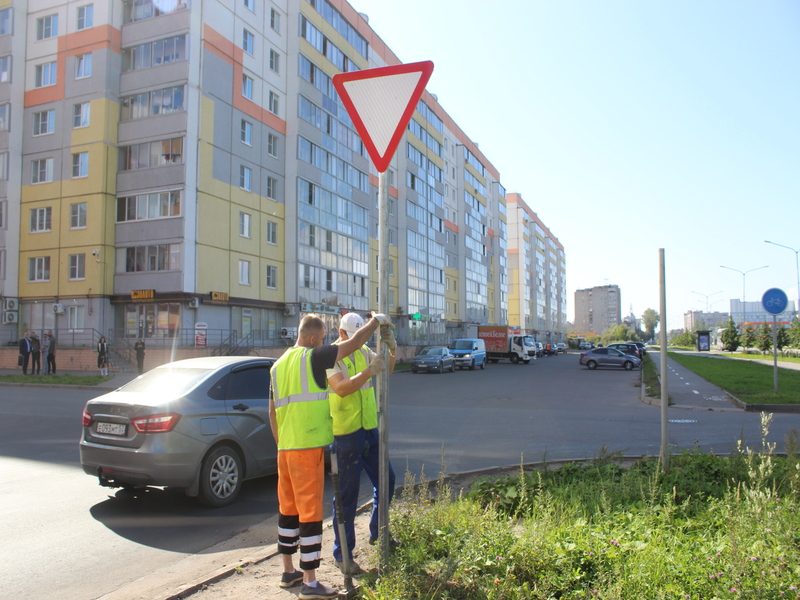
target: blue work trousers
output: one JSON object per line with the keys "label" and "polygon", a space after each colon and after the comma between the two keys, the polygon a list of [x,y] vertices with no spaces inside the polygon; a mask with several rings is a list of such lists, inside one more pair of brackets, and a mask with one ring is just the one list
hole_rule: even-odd
{"label": "blue work trousers", "polygon": [[[379,534],[378,519],[379,449],[379,437],[378,428],[368,430],[360,429],[350,434],[335,437],[343,510],[348,548],[351,556],[356,542],[355,538],[354,521],[357,508],[362,468],[366,472],[373,486],[373,504],[370,525],[370,539],[377,539]],[[342,550],[337,522],[336,498],[333,502],[333,517],[334,541],[333,554],[336,561],[342,561]],[[395,473],[389,464],[389,502],[393,498],[395,484]]]}

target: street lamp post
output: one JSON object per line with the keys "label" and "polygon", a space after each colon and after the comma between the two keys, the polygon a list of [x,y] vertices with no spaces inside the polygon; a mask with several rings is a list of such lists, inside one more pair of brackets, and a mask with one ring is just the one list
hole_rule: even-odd
{"label": "street lamp post", "polygon": [[765,242],[776,246],[788,249],[794,252],[796,256],[797,284],[797,298],[795,307],[795,311],[800,315],[800,249],[795,249],[788,246],[765,240]]}
{"label": "street lamp post", "polygon": [[715,292],[711,294],[703,294],[698,292],[692,291],[691,293],[695,294],[700,295],[706,298],[706,312],[710,312],[710,305],[709,300],[710,296],[712,296],[723,292],[721,291]]}
{"label": "street lamp post", "polygon": [[742,274],[743,280],[742,307],[742,317],[741,324],[743,325],[745,319],[746,309],[745,285],[746,275],[751,272],[762,269],[768,268],[768,265],[749,270],[744,272],[740,270],[729,267],[722,265],[720,265],[721,268],[725,268]]}

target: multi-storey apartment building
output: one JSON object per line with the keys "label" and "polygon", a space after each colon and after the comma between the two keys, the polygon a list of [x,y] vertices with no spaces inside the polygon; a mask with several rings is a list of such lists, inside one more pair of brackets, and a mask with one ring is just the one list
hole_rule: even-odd
{"label": "multi-storey apartment building", "polygon": [[588,333],[592,332],[600,335],[607,327],[621,324],[621,305],[620,290],[617,285],[604,285],[575,291],[575,332]]}
{"label": "multi-storey apartment building", "polygon": [[[0,14],[0,293],[10,302],[5,330],[9,340],[25,329],[92,330],[119,338],[171,338],[196,326],[274,340],[306,312],[320,312],[332,321],[345,308],[366,312],[377,307],[378,243],[377,175],[330,81],[337,72],[396,64],[401,62],[345,0],[132,0],[7,2]],[[506,196],[498,171],[432,96],[424,93],[390,168],[390,312],[414,319],[398,319],[406,333],[442,334],[470,323],[508,323],[509,315]],[[540,225],[529,233],[542,244],[541,294],[532,299],[536,317],[530,328],[564,330],[564,262],[562,246]]]}
{"label": "multi-storey apartment building", "polygon": [[509,297],[509,324],[536,335],[543,340],[560,341],[566,337],[566,268],[564,248],[533,210],[525,203],[520,194],[514,193],[506,195],[507,205],[509,274],[511,282]]}

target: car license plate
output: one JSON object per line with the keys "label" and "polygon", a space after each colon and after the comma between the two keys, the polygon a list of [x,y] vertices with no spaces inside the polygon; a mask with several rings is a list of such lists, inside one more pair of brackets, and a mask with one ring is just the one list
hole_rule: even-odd
{"label": "car license plate", "polygon": [[117,424],[111,423],[99,422],[96,427],[97,433],[107,434],[111,435],[124,436],[126,432],[126,424]]}

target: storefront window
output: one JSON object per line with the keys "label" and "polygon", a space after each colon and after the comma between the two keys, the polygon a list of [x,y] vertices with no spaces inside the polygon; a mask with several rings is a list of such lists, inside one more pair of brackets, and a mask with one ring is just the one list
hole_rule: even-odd
{"label": "storefront window", "polygon": [[125,336],[129,338],[171,338],[177,336],[180,322],[180,303],[142,303],[140,304],[127,304],[126,309]]}

